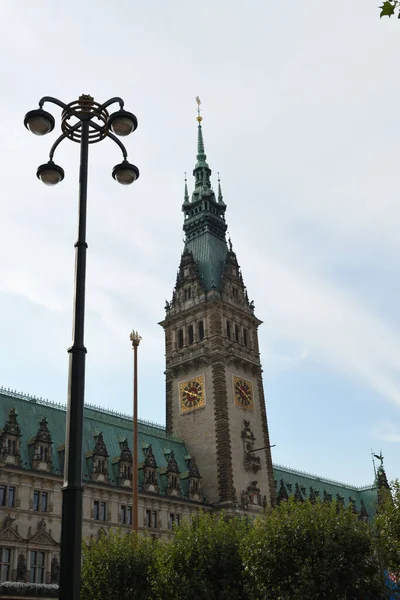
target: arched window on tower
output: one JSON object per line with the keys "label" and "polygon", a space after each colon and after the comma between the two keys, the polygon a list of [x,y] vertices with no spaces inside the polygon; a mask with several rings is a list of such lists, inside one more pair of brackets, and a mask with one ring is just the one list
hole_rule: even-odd
{"label": "arched window on tower", "polygon": [[179,348],[183,348],[184,342],[183,331],[184,330],[180,329],[178,331],[178,346]]}
{"label": "arched window on tower", "polygon": [[199,321],[198,326],[198,337],[199,341],[202,341],[204,338],[204,323],[203,321]]}
{"label": "arched window on tower", "polygon": [[229,320],[227,320],[226,323],[226,333],[229,340],[231,337],[231,325]]}
{"label": "arched window on tower", "polygon": [[194,330],[193,325],[189,325],[188,330],[188,341],[189,345],[194,343]]}
{"label": "arched window on tower", "polygon": [[248,336],[247,331],[244,327],[243,332],[243,342],[244,346],[246,346],[247,348],[248,342]]}
{"label": "arched window on tower", "polygon": [[239,342],[239,327],[236,323],[235,325],[235,338],[236,342]]}

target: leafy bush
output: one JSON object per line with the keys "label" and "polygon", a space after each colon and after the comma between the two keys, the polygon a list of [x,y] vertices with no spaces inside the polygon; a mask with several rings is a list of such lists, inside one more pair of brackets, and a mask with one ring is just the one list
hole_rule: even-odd
{"label": "leafy bush", "polygon": [[186,521],[175,529],[174,537],[168,542],[160,544],[154,586],[155,597],[159,600],[246,600],[245,582],[242,573],[242,562],[240,554],[240,542],[242,537],[246,536],[249,528],[246,521],[237,519],[226,520],[223,515],[219,516],[209,514],[199,513],[191,521]]}
{"label": "leafy bush", "polygon": [[268,510],[251,524],[248,520],[200,513],[196,514],[191,522],[185,521],[176,528],[170,540],[153,540],[141,535],[111,533],[84,547],[81,600],[232,600],[379,600],[385,597],[383,590],[383,575],[378,562],[374,536],[369,525],[338,503],[300,503],[291,498],[276,508]]}
{"label": "leafy bush", "polygon": [[99,540],[83,546],[82,580],[81,589],[81,600],[149,600],[153,598],[151,591],[151,570],[154,564],[157,545],[155,541],[147,537],[130,533],[125,535],[118,530],[107,535],[102,535]]}
{"label": "leafy bush", "polygon": [[361,521],[349,510],[336,503],[310,502],[298,503],[293,498],[272,510],[268,510],[262,518],[257,519],[252,529],[244,540],[242,546],[243,563],[248,582],[248,592],[251,597],[261,600],[301,600],[314,598],[321,600],[363,600],[383,597],[383,580],[374,549],[374,542],[369,525]]}
{"label": "leafy bush", "polygon": [[376,523],[380,549],[385,566],[391,571],[400,575],[400,482],[396,480],[391,483],[391,490],[380,490],[380,504],[376,519]]}

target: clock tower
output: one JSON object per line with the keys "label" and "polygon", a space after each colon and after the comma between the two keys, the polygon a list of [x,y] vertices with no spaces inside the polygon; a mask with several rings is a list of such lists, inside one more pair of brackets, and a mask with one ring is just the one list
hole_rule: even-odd
{"label": "clock tower", "polygon": [[255,315],[253,302],[249,300],[239,264],[231,243],[226,241],[225,203],[223,199],[219,177],[217,195],[213,190],[203,141],[202,118],[198,110],[198,129],[197,160],[194,170],[194,189],[190,200],[186,177],[183,203],[185,243],[171,302],[167,302],[165,319],[161,323],[165,332],[166,362],[166,431],[183,439],[201,474],[201,492],[206,500],[217,507],[244,512],[258,512],[263,506],[275,504],[275,490],[258,342],[258,328],[261,322]]}

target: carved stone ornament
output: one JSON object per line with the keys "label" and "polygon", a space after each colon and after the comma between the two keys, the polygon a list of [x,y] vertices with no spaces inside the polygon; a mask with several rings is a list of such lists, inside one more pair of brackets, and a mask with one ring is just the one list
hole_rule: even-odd
{"label": "carved stone ornament", "polygon": [[12,525],[12,523],[17,519],[10,517],[12,516],[8,515],[4,518],[3,524],[3,528],[6,528]]}
{"label": "carved stone ornament", "polygon": [[289,498],[283,479],[280,480],[280,485],[279,490],[277,496],[277,503],[280,504],[280,502],[287,500],[288,500],[288,496]]}
{"label": "carved stone ornament", "polygon": [[157,480],[157,463],[152,450],[152,444],[143,449],[145,455],[145,459],[143,464],[144,482],[143,486],[145,491],[149,491],[158,492],[159,488]]}
{"label": "carved stone ornament", "polygon": [[167,473],[174,473],[179,474],[179,468],[173,451],[172,450],[169,456],[167,467]]}
{"label": "carved stone ornament", "polygon": [[90,458],[93,460],[92,473],[91,475],[93,480],[102,481],[108,481],[108,458],[109,456],[106,445],[103,438],[103,433],[101,432],[94,436],[95,444],[92,452]]}
{"label": "carved stone ornament", "polygon": [[189,461],[189,473],[190,477],[197,478],[201,478],[199,470],[196,463],[195,458],[196,457],[192,456]]}
{"label": "carved stone ornament", "polygon": [[60,569],[58,559],[54,557],[51,562],[51,578],[50,583],[54,584],[58,584],[59,583],[59,579]]}
{"label": "carved stone ornament", "polygon": [[256,480],[251,482],[247,489],[242,491],[241,496],[241,503],[243,507],[247,509],[249,506],[256,507],[263,507],[263,501],[261,495],[260,489],[257,485],[258,483]]}
{"label": "carved stone ornament", "polygon": [[119,443],[121,451],[120,455],[120,459],[121,461],[132,462],[132,453],[128,445],[128,441],[126,437],[125,440],[124,440]]}
{"label": "carved stone ornament", "polygon": [[145,453],[144,467],[146,467],[157,468],[157,464],[153,452],[151,443],[148,447],[143,449],[144,455]]}
{"label": "carved stone ornament", "polygon": [[17,566],[16,580],[19,582],[25,582],[26,580],[26,562],[25,555],[21,553],[18,557]]}
{"label": "carved stone ornament", "polygon": [[37,442],[43,442],[48,444],[52,444],[52,439],[51,434],[48,428],[48,422],[46,418],[47,417],[43,417],[39,425],[39,429],[37,433],[35,438]]}
{"label": "carved stone ornament", "polygon": [[246,470],[251,470],[255,473],[261,469],[261,457],[255,454],[253,451],[256,438],[253,431],[250,426],[250,421],[245,419],[244,420],[244,427],[242,430],[241,435],[243,443],[244,451],[244,464]]}
{"label": "carved stone ornament", "polygon": [[120,450],[121,450],[119,458],[112,462],[117,462],[118,470],[118,474],[117,478],[119,485],[126,486],[131,486],[132,470],[132,453],[129,447],[127,437],[125,439],[119,442]]}
{"label": "carved stone ornament", "polygon": [[95,438],[95,445],[93,449],[93,455],[100,456],[104,456],[102,457],[108,458],[109,456],[106,445],[103,438],[103,434],[101,431],[99,434],[94,436]]}
{"label": "carved stone ornament", "polygon": [[202,500],[201,491],[201,476],[195,460],[194,456],[187,459],[189,470],[189,491],[188,495],[191,500],[200,501]]}
{"label": "carved stone ornament", "polygon": [[52,464],[52,439],[51,434],[48,428],[48,422],[45,416],[43,417],[39,424],[39,428],[35,437],[29,442],[29,446],[33,448],[32,467],[35,468],[51,470]]}
{"label": "carved stone ornament", "polygon": [[166,472],[167,474],[167,494],[170,495],[179,496],[181,491],[179,474],[180,474],[179,469],[173,450],[169,455]]}

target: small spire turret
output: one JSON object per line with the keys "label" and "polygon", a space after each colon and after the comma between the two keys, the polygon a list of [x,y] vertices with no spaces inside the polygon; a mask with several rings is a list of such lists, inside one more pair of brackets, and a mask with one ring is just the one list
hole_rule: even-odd
{"label": "small spire turret", "polygon": [[221,189],[220,176],[219,171],[218,173],[218,203],[221,204],[225,205],[224,200],[223,202],[223,197]]}
{"label": "small spire turret", "polygon": [[185,171],[185,176],[184,197],[184,205],[186,205],[190,204],[188,191],[187,182],[186,172]]}

